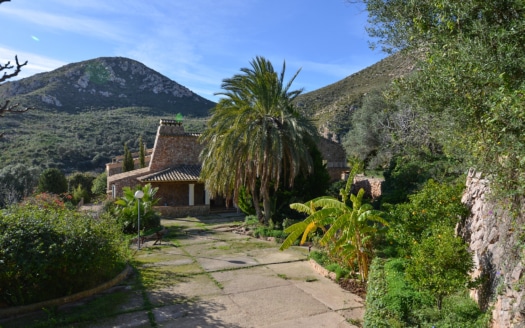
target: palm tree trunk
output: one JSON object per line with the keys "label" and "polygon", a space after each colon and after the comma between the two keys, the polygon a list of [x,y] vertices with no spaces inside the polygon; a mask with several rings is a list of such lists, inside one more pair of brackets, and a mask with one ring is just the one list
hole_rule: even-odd
{"label": "palm tree trunk", "polygon": [[259,197],[257,188],[256,187],[252,189],[252,199],[253,205],[255,209],[257,218],[258,218],[260,222],[263,222],[263,217],[259,203]]}
{"label": "palm tree trunk", "polygon": [[264,222],[262,222],[266,225],[269,221],[271,217],[271,201],[270,197],[269,192],[268,190],[265,190],[263,194],[263,198],[264,216]]}

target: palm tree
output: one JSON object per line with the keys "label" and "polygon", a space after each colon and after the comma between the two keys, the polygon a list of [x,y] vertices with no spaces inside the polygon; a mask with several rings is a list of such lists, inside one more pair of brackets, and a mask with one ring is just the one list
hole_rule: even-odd
{"label": "palm tree", "polygon": [[[236,74],[231,78],[223,80],[222,87],[224,91],[216,94],[224,96],[212,111],[212,115],[200,140],[205,145],[200,157],[203,163],[201,177],[206,183],[206,188],[213,196],[218,195],[233,196],[237,201],[239,189],[244,186],[251,194],[257,215],[265,223],[269,221],[271,214],[270,188],[278,188],[279,182],[283,179],[291,186],[295,177],[302,172],[311,172],[312,162],[306,141],[317,136],[317,132],[312,122],[299,115],[292,102],[303,90],[289,90],[299,71],[292,78],[288,83],[284,84],[285,62],[280,75],[275,71],[270,61],[258,56],[251,61],[251,68],[241,68],[242,74]],[[259,200],[263,202],[263,211],[260,207]]]}

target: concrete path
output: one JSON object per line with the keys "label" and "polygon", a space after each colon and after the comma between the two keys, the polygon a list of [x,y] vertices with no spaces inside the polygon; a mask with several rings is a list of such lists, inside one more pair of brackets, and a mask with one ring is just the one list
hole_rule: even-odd
{"label": "concrete path", "polygon": [[[337,284],[315,272],[310,264],[306,261],[308,249],[295,247],[282,252],[278,250],[279,245],[272,242],[263,241],[224,231],[228,228],[221,224],[230,219],[227,215],[215,222],[219,224],[206,229],[197,219],[170,220],[162,223],[167,225],[181,227],[183,231],[179,247],[162,246],[161,251],[167,256],[163,260],[150,264],[155,267],[176,272],[179,266],[180,272],[189,271],[185,278],[173,285],[160,286],[150,291],[148,296],[154,307],[153,312],[157,324],[161,327],[298,327],[356,327],[352,323],[363,322],[364,306],[362,299],[340,288]],[[147,248],[138,258],[159,257],[157,253],[148,253]],[[135,326],[131,321],[121,327]],[[141,322],[148,323],[147,318],[142,318]],[[209,224],[214,221],[203,221]]]}
{"label": "concrete path", "polygon": [[163,220],[162,224],[170,228],[170,238],[159,246],[149,242],[137,251],[136,259],[140,274],[117,288],[126,292],[126,300],[117,304],[115,314],[96,321],[75,326],[99,328],[114,327],[175,327],[179,328],[218,327],[238,328],[243,327],[293,328],[298,327],[359,327],[363,320],[364,302],[361,298],[340,288],[337,284],[317,273],[307,259],[308,248],[293,247],[283,252],[278,250],[280,245],[273,242],[260,240],[231,232],[231,221],[242,221],[243,217],[225,214],[201,219],[192,218],[171,220]]}

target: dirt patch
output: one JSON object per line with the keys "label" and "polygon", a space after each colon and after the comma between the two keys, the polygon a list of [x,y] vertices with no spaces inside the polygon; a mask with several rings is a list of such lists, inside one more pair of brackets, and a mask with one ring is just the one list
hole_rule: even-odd
{"label": "dirt patch", "polygon": [[366,289],[367,285],[366,282],[362,282],[354,279],[342,279],[339,281],[339,285],[344,289],[350,292],[359,296],[364,299],[366,298]]}

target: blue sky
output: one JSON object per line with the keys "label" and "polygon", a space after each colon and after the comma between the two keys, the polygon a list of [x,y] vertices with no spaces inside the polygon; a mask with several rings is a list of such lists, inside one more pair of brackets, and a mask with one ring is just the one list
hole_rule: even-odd
{"label": "blue sky", "polygon": [[288,79],[299,69],[302,70],[291,88],[295,89],[304,88],[306,92],[315,90],[340,80],[379,61],[387,55],[368,47],[369,38],[365,30],[367,15],[362,5],[350,4],[344,0],[101,0],[12,0],[0,5],[0,63],[14,60],[14,55],[29,62],[21,77],[52,70],[67,64],[100,57],[121,56],[137,60],[204,97],[216,102],[222,80],[237,74],[242,67],[248,67],[251,60],[257,55],[269,58],[278,71],[285,60]]}

